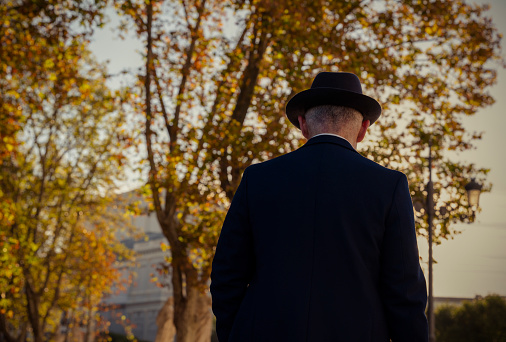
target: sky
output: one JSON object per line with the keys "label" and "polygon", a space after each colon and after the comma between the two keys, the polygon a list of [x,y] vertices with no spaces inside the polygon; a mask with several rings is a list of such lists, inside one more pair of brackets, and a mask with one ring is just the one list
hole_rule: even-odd
{"label": "sky", "polygon": [[[489,90],[496,101],[492,106],[481,109],[475,116],[467,118],[464,122],[466,129],[485,132],[481,141],[476,142],[474,150],[461,153],[458,157],[482,167],[491,169],[487,181],[493,184],[492,192],[482,194],[480,201],[481,211],[477,216],[476,222],[469,224],[459,224],[455,227],[462,232],[451,240],[443,241],[442,244],[434,247],[434,258],[437,263],[434,266],[434,296],[439,297],[462,297],[471,298],[477,295],[483,296],[494,293],[506,296],[506,140],[506,134],[503,129],[506,124],[506,70],[498,69],[498,83]],[[114,18],[110,24],[96,31],[91,44],[91,48],[99,62],[109,61],[109,71],[115,74],[125,68],[135,69],[143,64],[139,51],[141,45],[131,37],[121,41],[112,29],[115,22]],[[470,2],[482,4],[487,3],[491,5],[491,9],[487,13],[493,20],[500,33],[506,36],[506,0],[475,0]],[[423,260],[427,260],[428,246],[426,240],[419,238],[419,250]],[[119,86],[120,82],[115,80],[110,86]],[[501,42],[506,52],[506,39]],[[427,270],[425,262],[422,267]]]}

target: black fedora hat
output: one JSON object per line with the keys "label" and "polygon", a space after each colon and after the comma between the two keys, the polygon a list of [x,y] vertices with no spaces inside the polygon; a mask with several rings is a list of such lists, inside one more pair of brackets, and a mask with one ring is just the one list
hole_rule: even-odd
{"label": "black fedora hat", "polygon": [[355,109],[361,113],[365,120],[370,120],[371,125],[378,119],[381,114],[381,106],[376,100],[363,94],[361,84],[359,79],[354,73],[340,72],[321,72],[315,78],[310,88],[299,93],[292,97],[286,106],[286,114],[291,123],[300,129],[298,120],[298,116],[304,116],[307,110],[313,107],[323,105],[332,105],[348,107]]}

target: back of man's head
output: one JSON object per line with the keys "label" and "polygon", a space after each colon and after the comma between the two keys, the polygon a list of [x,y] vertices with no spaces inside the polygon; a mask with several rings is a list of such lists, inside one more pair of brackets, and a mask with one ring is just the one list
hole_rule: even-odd
{"label": "back of man's head", "polygon": [[343,136],[352,135],[356,135],[359,131],[362,125],[363,117],[361,113],[353,108],[340,106],[328,105],[323,105],[321,106],[313,107],[307,110],[305,115],[309,136],[312,136],[323,133],[333,133]]}

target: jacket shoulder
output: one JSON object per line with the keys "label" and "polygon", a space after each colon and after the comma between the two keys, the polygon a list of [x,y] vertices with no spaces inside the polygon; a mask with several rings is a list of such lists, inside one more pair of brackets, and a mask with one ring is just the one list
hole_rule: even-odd
{"label": "jacket shoulder", "polygon": [[274,157],[274,158],[256,163],[250,165],[245,169],[244,174],[254,174],[268,172],[273,171],[280,168],[289,168],[292,164],[297,162],[298,156],[298,152],[300,152],[300,148],[298,149],[279,156]]}
{"label": "jacket shoulder", "polygon": [[[362,174],[370,175],[370,180],[385,182],[391,184],[397,184],[402,178],[407,179],[403,172],[385,167],[359,153],[343,149],[338,149],[344,152],[343,159],[335,162],[345,162],[349,167],[358,171]],[[253,164],[247,167],[244,173],[250,175],[254,178],[258,177],[262,177],[270,173],[285,172],[292,171],[298,167],[304,167],[306,163],[311,162],[311,158],[307,158],[309,154],[307,149],[301,148],[269,160]]]}
{"label": "jacket shoulder", "polygon": [[396,170],[388,168],[362,155],[360,155],[360,163],[364,164],[364,166],[381,175],[393,178],[397,180],[400,178],[406,178],[406,176],[403,172]]}

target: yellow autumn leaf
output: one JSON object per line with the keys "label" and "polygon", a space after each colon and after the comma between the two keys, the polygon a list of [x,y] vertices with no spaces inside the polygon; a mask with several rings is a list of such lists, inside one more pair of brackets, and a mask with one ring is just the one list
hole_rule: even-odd
{"label": "yellow autumn leaf", "polygon": [[6,93],[7,95],[15,97],[17,99],[21,98],[20,97],[19,93],[17,91],[11,90]]}
{"label": "yellow autumn leaf", "polygon": [[44,68],[45,68],[49,69],[54,67],[55,64],[54,63],[52,59],[47,59],[44,63]]}

